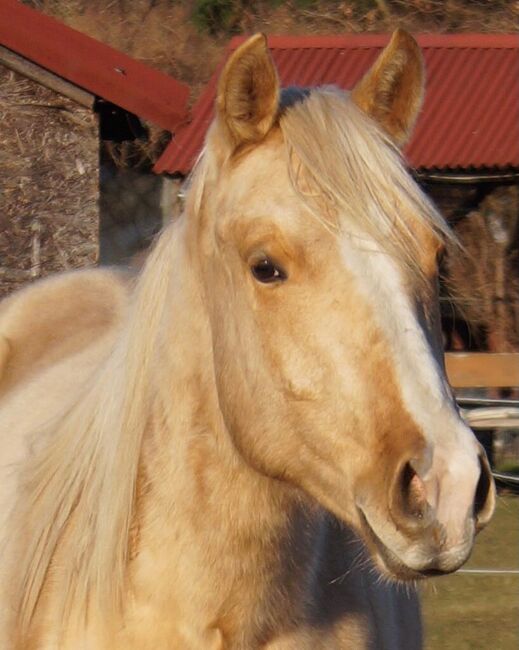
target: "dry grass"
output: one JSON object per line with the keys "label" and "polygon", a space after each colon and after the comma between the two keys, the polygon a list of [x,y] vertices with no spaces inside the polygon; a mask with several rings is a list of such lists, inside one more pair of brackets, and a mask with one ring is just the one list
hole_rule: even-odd
{"label": "dry grass", "polygon": [[0,67],[0,170],[2,205],[0,216],[0,296],[29,280],[52,272],[91,264],[95,262],[97,254],[97,130],[94,117],[85,109],[78,107],[72,102],[5,69]]}

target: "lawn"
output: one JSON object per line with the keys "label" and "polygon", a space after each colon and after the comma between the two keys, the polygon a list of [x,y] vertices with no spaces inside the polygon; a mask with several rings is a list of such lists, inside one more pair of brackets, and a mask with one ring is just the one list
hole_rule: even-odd
{"label": "lawn", "polygon": [[[517,650],[519,646],[519,574],[486,575],[458,573],[450,576],[429,581],[423,591],[423,608],[426,638],[425,650]],[[496,513],[492,522],[479,536],[472,557],[463,569],[510,569],[519,570],[519,496],[499,496]]]}

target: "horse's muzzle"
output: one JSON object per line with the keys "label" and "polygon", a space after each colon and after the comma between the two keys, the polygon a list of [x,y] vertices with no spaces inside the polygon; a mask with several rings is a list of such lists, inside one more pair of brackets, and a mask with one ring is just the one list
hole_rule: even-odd
{"label": "horse's muzzle", "polygon": [[493,514],[495,503],[495,486],[484,450],[478,445],[474,457],[452,454],[435,457],[424,472],[418,459],[414,458],[402,463],[395,474],[388,496],[389,525],[380,522],[376,516],[370,516],[369,509],[360,508],[361,523],[366,537],[383,567],[393,576],[399,579],[416,579],[454,572],[468,559],[473,546],[475,534],[487,524]]}

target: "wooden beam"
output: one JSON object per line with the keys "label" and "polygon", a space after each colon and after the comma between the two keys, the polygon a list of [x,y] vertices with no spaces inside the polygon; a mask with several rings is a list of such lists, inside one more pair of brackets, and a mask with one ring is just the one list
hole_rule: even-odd
{"label": "wooden beam", "polygon": [[91,109],[93,108],[95,98],[94,95],[73,84],[45,69],[4,47],[0,45],[0,63],[12,70],[72,100],[81,105]]}
{"label": "wooden beam", "polygon": [[519,387],[519,353],[446,353],[445,358],[447,374],[451,385],[456,388],[486,387],[490,388],[505,387]]}

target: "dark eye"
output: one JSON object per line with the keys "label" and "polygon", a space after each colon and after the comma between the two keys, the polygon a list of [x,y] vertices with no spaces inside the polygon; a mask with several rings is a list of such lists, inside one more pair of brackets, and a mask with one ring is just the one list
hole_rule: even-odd
{"label": "dark eye", "polygon": [[255,279],[263,283],[271,283],[286,280],[287,276],[284,270],[269,259],[267,258],[263,258],[254,264],[251,268],[252,273]]}

